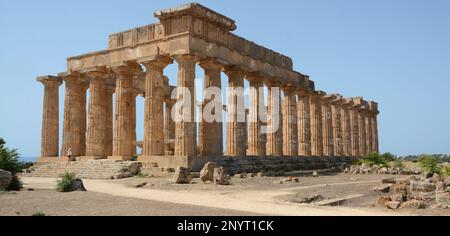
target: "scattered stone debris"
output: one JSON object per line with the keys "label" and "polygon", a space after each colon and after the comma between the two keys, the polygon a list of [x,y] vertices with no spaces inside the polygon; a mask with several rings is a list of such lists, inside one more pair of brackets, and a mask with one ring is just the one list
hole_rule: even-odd
{"label": "scattered stone debris", "polygon": [[413,200],[406,201],[401,207],[401,208],[405,208],[420,209],[425,209],[426,205],[424,202],[424,201],[419,200],[415,199],[411,199]]}
{"label": "scattered stone debris", "polygon": [[262,172],[258,172],[257,174],[257,178],[258,177],[260,178],[264,176]]}
{"label": "scattered stone debris", "polygon": [[400,201],[388,201],[390,202],[386,202],[385,205],[388,209],[398,209],[400,207],[401,203]]}
{"label": "scattered stone debris", "polygon": [[389,193],[392,185],[390,184],[386,184],[378,186],[372,188],[373,191],[385,193]]}
{"label": "scattered stone debris", "polygon": [[220,166],[218,163],[214,162],[209,162],[207,163],[206,163],[200,172],[200,179],[205,183],[209,181],[212,182],[214,181],[214,169],[220,167]]}
{"label": "scattered stone debris", "polygon": [[214,169],[214,184],[219,185],[229,185],[231,184],[230,177],[225,171],[223,167],[219,167]]}
{"label": "scattered stone debris", "polygon": [[251,172],[250,177],[255,178],[253,177],[257,177],[257,173],[252,173]]}
{"label": "scattered stone debris", "polygon": [[318,194],[317,195],[307,196],[306,197],[300,196],[297,195],[293,202],[298,203],[311,203],[317,201],[323,200],[325,198],[322,195]]}
{"label": "scattered stone debris", "polygon": [[147,185],[147,182],[142,182],[144,183],[140,183],[136,185],[135,184],[135,188],[141,188]]}
{"label": "scattered stone debris", "polygon": [[189,184],[192,180],[193,178],[188,169],[183,167],[178,167],[175,172],[174,176],[173,181],[175,184]]}
{"label": "scattered stone debris", "polygon": [[386,203],[392,201],[392,198],[388,196],[381,196],[378,200],[378,204],[384,206],[385,206]]}
{"label": "scattered stone debris", "polygon": [[381,182],[383,184],[396,184],[396,179],[392,178],[384,178],[386,179],[382,179]]}
{"label": "scattered stone debris", "polygon": [[383,167],[379,165],[376,165],[370,166],[364,163],[360,165],[353,165],[348,168],[344,169],[344,173],[357,174],[379,174],[400,175],[417,175],[422,174],[422,170],[419,168],[410,168],[410,169],[395,167],[397,168],[389,167]]}
{"label": "scattered stone debris", "polygon": [[78,178],[77,178],[73,180],[72,185],[70,191],[70,192],[77,191],[87,191],[86,188],[85,188],[82,180]]}
{"label": "scattered stone debris", "polygon": [[319,177],[319,175],[317,171],[313,171],[312,176],[313,177]]}
{"label": "scattered stone debris", "polygon": [[241,173],[236,175],[237,177],[242,179],[247,178],[247,173]]}

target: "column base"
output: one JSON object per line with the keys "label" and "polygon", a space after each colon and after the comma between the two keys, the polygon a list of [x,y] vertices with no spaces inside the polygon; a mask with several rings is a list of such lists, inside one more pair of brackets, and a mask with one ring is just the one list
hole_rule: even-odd
{"label": "column base", "polygon": [[39,163],[43,163],[58,162],[62,160],[58,157],[39,157],[36,162]]}
{"label": "column base", "polygon": [[75,160],[78,161],[84,161],[95,160],[106,159],[105,157],[101,156],[79,156],[81,157],[76,157]]}
{"label": "column base", "polygon": [[133,156],[108,156],[107,158],[108,160],[123,161],[128,161],[133,159]]}

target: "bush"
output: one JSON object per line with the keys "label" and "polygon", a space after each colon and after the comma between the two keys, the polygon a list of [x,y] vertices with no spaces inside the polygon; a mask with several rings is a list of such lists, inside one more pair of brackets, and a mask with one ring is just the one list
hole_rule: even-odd
{"label": "bush", "polygon": [[381,166],[382,167],[386,167],[388,166],[388,162],[383,157],[383,156],[377,153],[370,153],[369,155],[363,158],[358,162],[361,164],[366,164],[370,166],[377,165]]}
{"label": "bush", "polygon": [[73,183],[76,178],[76,174],[74,173],[65,172],[64,174],[60,175],[61,179],[57,181],[56,191],[57,190],[59,192],[70,192],[72,188]]}
{"label": "bush", "polygon": [[449,177],[450,175],[450,165],[448,165],[444,167],[442,171],[445,176]]}
{"label": "bush", "polygon": [[384,153],[380,156],[388,162],[394,161],[398,158],[393,154],[388,152],[386,153]]}
{"label": "bush", "polygon": [[391,166],[393,168],[395,168],[404,169],[404,165],[403,165],[402,161],[397,159],[398,160],[394,160]]}
{"label": "bush", "polygon": [[423,171],[427,172],[425,173],[430,173],[432,174],[437,173],[441,173],[441,169],[438,164],[438,160],[437,158],[426,155],[422,155],[422,156],[419,161],[419,163]]}
{"label": "bush", "polygon": [[20,191],[21,188],[22,190],[23,185],[20,179],[17,175],[13,175],[11,182],[7,190],[10,191]]}
{"label": "bush", "polygon": [[41,211],[38,211],[34,213],[33,212],[32,216],[46,216],[46,214]]}

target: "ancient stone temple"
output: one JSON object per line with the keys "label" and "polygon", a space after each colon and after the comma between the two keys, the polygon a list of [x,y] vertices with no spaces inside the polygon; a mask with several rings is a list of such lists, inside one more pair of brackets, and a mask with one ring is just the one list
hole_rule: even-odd
{"label": "ancient stone temple", "polygon": [[[67,58],[67,71],[54,76],[46,76],[37,78],[44,86],[41,156],[38,162],[77,161],[106,159],[127,161],[137,157],[137,161],[157,163],[162,166],[192,165],[219,158],[276,157],[280,158],[317,157],[360,157],[372,152],[378,152],[377,103],[360,97],[349,98],[316,90],[314,83],[307,75],[294,71],[292,59],[233,34],[237,26],[233,20],[196,3],[156,12],[157,23],[110,35],[108,49]],[[226,104],[222,104],[222,99],[207,95],[202,103],[197,105],[194,95],[203,91],[195,91],[195,77],[203,78],[205,91],[209,88],[227,89]],[[136,96],[145,97],[144,118],[144,137],[142,142],[136,141]],[[195,105],[206,110],[213,100],[217,106],[213,113],[219,117],[226,114],[226,121],[213,121],[203,118],[198,122],[188,116],[195,113]],[[65,88],[62,124],[62,144],[59,143],[59,100],[58,87],[63,84]],[[164,69],[173,62],[178,66],[177,85],[169,85]],[[249,107],[245,107],[245,100],[237,91],[244,88],[244,79],[250,83]],[[180,99],[186,102],[188,108],[171,115]],[[221,88],[221,79],[225,74],[228,80],[228,88]],[[142,153],[137,152],[137,143],[141,143]],[[267,116],[265,121],[260,121],[259,116]],[[203,71],[195,71],[198,64]]]}

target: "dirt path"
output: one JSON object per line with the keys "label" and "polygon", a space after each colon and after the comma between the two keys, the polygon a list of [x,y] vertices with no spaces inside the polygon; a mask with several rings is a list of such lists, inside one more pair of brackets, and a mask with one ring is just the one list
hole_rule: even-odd
{"label": "dirt path", "polygon": [[[292,194],[294,190],[312,188],[323,186],[340,185],[374,182],[379,182],[374,180],[370,181],[343,182],[337,183],[294,187],[271,191],[263,191],[251,190],[247,191],[213,192],[194,190],[173,191],[167,190],[145,189],[139,189],[126,187],[122,184],[113,181],[101,180],[93,180],[85,179],[84,182],[86,187],[89,191],[108,194],[114,196],[126,197],[190,205],[249,212],[266,215],[320,216],[321,215],[333,216],[350,215],[358,216],[389,215],[394,215],[394,212],[386,212],[378,209],[339,207],[321,207],[302,204],[280,202],[273,199],[277,196],[288,194]],[[54,188],[56,179],[48,178],[42,178],[24,177],[23,180],[27,186],[32,186],[36,188]]]}

